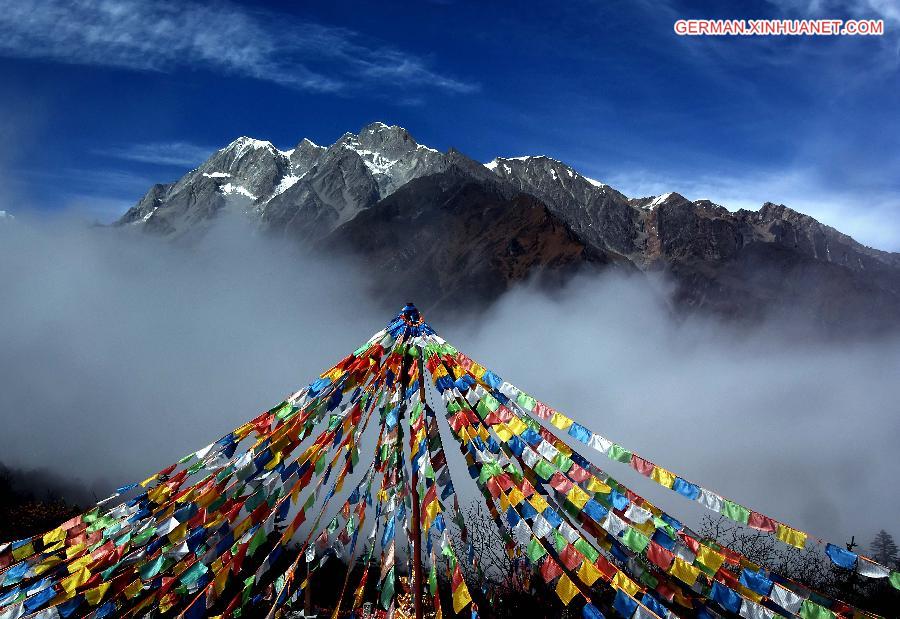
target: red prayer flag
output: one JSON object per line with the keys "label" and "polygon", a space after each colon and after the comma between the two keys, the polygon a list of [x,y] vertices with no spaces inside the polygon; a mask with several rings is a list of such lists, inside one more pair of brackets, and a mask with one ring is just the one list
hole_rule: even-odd
{"label": "red prayer flag", "polygon": [[570,544],[568,544],[560,554],[560,559],[569,570],[575,570],[580,566],[583,559],[582,555]]}
{"label": "red prayer flag", "polygon": [[646,552],[647,557],[650,562],[664,570],[668,570],[674,559],[674,554],[659,544],[651,540]]}
{"label": "red prayer flag", "polygon": [[777,523],[772,519],[762,514],[752,511],[751,511],[748,522],[748,526],[757,530],[768,532],[775,532]]}
{"label": "red prayer flag", "polygon": [[562,570],[559,565],[548,556],[544,560],[540,568],[541,574],[544,580],[548,583],[558,576],[562,574]]}
{"label": "red prayer flag", "polygon": [[541,419],[548,420],[552,415],[555,411],[543,403],[539,401],[537,401],[533,410],[533,414]]}
{"label": "red prayer flag", "polygon": [[643,475],[649,477],[652,473],[655,466],[654,464],[636,455],[632,455],[631,462],[631,467]]}
{"label": "red prayer flag", "polygon": [[550,479],[549,483],[554,489],[563,494],[565,494],[572,488],[574,484],[559,472],[557,471]]}

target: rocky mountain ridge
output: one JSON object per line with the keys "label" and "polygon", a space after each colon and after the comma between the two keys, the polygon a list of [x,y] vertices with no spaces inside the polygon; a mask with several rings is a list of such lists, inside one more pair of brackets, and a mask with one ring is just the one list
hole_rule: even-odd
{"label": "rocky mountain ridge", "polygon": [[[116,224],[172,237],[201,232],[224,211],[240,211],[269,233],[297,240],[315,252],[341,246],[379,266],[380,277],[405,269],[407,278],[425,283],[424,270],[436,269],[442,252],[459,260],[451,246],[489,262],[494,283],[489,290],[453,277],[440,286],[425,285],[430,298],[447,298],[464,289],[482,301],[495,298],[508,286],[537,272],[573,271],[582,266],[666,272],[678,283],[674,298],[680,307],[701,308],[731,316],[759,316],[776,308],[810,304],[812,321],[835,322],[871,310],[874,322],[899,323],[892,312],[900,309],[900,255],[866,247],[840,232],[786,206],[766,203],[757,211],[732,211],[706,200],[691,201],[675,192],[633,199],[602,182],[586,177],[562,162],[544,156],[499,157],[483,165],[454,150],[442,152],[420,144],[402,127],[373,122],[357,134],[347,133],[327,148],[304,138],[290,151],[281,151],[268,142],[241,136],[175,183],[155,185]],[[445,207],[453,203],[456,215],[495,229],[491,235],[455,223]],[[430,238],[429,243],[407,243],[385,228],[387,222],[401,223],[410,239]],[[416,255],[424,262],[399,263],[385,252]],[[554,242],[537,242],[541,226]],[[798,291],[784,288],[796,276]],[[366,241],[366,234],[388,245]],[[505,233],[517,229],[523,238]],[[556,231],[565,231],[565,243]]]}

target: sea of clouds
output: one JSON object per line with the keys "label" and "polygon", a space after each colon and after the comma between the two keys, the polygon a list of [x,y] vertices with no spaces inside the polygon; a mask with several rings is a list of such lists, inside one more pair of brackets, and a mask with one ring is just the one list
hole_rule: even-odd
{"label": "sea of clouds", "polygon": [[[67,487],[81,500],[102,496],[121,483],[138,480],[215,439],[308,382],[383,326],[408,299],[387,305],[368,296],[365,276],[350,263],[312,258],[293,247],[258,236],[238,222],[225,221],[197,243],[175,244],[122,229],[90,227],[66,218],[43,216],[0,221],[0,463],[31,473],[32,479]],[[437,311],[426,317],[446,339],[508,380],[598,432],[669,469],[741,503],[838,543],[854,535],[867,542],[878,528],[891,529],[900,506],[895,477],[899,466],[900,339],[822,342],[795,325],[774,320],[751,327],[726,324],[707,317],[675,317],[667,304],[665,280],[582,275],[553,292],[526,283],[511,291],[476,318]],[[693,504],[589,450],[593,461],[658,504],[696,525],[700,514]],[[461,468],[454,477],[459,488],[467,485]]]}

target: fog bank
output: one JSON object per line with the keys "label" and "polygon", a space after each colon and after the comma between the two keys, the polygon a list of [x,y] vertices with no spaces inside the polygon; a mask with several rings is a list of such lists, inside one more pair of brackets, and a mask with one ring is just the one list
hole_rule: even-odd
{"label": "fog bank", "polygon": [[[88,228],[70,222],[21,219],[0,223],[0,461],[14,467],[42,468],[102,490],[143,476],[204,445],[273,404],[355,348],[394,315],[406,298],[387,308],[366,297],[364,277],[348,264],[316,260],[281,244],[254,235],[237,222],[225,222],[194,246],[180,246],[120,230]],[[441,335],[497,373],[589,427],[664,466],[741,503],[839,543],[853,534],[866,544],[878,528],[891,529],[900,506],[894,474],[899,468],[900,343],[894,341],[823,343],[797,335],[806,331],[775,320],[750,330],[705,319],[674,320],[666,307],[664,283],[648,287],[634,278],[582,277],[551,294],[526,284],[507,294],[477,320],[442,314],[426,316]],[[697,515],[691,503],[588,451],[597,463],[676,515]]]}

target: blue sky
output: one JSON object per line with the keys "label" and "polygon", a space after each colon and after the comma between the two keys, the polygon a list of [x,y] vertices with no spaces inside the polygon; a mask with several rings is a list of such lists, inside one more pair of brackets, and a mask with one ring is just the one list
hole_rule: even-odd
{"label": "blue sky", "polygon": [[[152,0],[0,1],[0,210],[71,210],[88,219],[111,220],[137,200],[152,183],[172,181],[239,135],[250,135],[289,149],[303,136],[325,144],[374,120],[403,125],[421,142],[443,150],[452,146],[484,162],[498,155],[548,154],[635,197],[676,190],[692,199],[710,198],[731,208],[757,208],[765,200],[788,204],[879,248],[900,251],[900,5],[896,0],[784,0],[686,3],[677,0],[545,3],[438,2],[316,3],[159,2]],[[703,38],[675,36],[672,25],[677,18],[884,18],[885,36],[813,38]]]}

